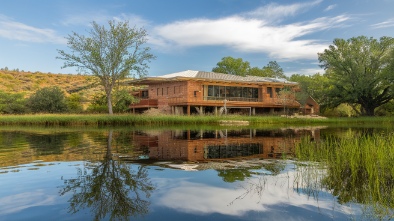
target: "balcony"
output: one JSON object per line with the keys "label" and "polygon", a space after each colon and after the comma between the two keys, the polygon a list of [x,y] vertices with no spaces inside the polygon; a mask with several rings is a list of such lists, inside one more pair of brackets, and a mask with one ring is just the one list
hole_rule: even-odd
{"label": "balcony", "polygon": [[158,103],[158,99],[140,99],[138,103],[135,103],[131,104],[131,107],[136,107],[134,108],[143,107],[157,107]]}

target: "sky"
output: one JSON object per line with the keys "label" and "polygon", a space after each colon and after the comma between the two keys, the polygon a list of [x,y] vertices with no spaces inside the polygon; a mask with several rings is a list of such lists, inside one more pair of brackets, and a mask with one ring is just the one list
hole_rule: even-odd
{"label": "sky", "polygon": [[17,69],[27,71],[72,74],[78,74],[76,68],[62,68],[64,61],[56,58],[59,54],[58,50],[69,52],[66,37],[73,32],[87,36],[93,21],[102,25],[107,24],[109,20],[128,21],[132,27],[143,28],[148,32],[148,41],[146,45],[157,58],[149,63],[149,76],[158,76],[188,70],[211,71],[222,58],[229,56],[250,62],[251,67],[262,67],[275,60],[282,68],[287,76],[294,74],[303,74],[308,75],[325,72],[319,66],[317,53],[321,53],[337,38],[347,39],[363,35],[379,39],[383,36],[394,37],[394,0],[238,0],[74,0],[0,0],[0,68]]}

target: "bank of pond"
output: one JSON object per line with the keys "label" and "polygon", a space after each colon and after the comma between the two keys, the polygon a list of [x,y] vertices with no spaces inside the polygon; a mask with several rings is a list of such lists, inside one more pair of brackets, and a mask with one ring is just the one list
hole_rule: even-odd
{"label": "bank of pond", "polygon": [[196,115],[190,116],[168,115],[159,115],[155,116],[128,114],[117,115],[99,114],[94,115],[46,114],[38,114],[36,115],[0,115],[0,125],[22,125],[29,126],[33,125],[56,126],[80,126],[84,125],[91,126],[141,126],[145,125],[152,126],[190,125],[222,125],[224,121],[228,125],[236,125],[242,122],[239,126],[246,125],[258,126],[269,125],[286,125],[290,124],[295,125],[339,125],[343,124],[358,125],[385,125],[390,126],[394,125],[394,117],[365,117],[343,118],[329,118],[317,116],[252,116],[238,115],[216,116],[206,116]]}
{"label": "bank of pond", "polygon": [[201,219],[218,220],[294,219],[307,220],[394,220],[394,126],[382,118],[380,124],[354,121],[352,126],[339,123],[324,125],[283,125],[266,127],[252,126],[176,125],[167,127],[89,126],[0,126],[0,203],[5,206],[0,211],[0,220],[18,220],[28,216],[30,221],[55,218],[59,220],[95,220],[128,219],[155,220],[159,218],[175,220]]}

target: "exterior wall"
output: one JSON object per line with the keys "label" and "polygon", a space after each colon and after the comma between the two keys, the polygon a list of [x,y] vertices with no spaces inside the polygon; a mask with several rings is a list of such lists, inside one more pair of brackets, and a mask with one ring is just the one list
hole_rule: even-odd
{"label": "exterior wall", "polygon": [[[282,112],[286,109],[296,109],[300,108],[300,104],[295,100],[295,96],[293,93],[284,99],[278,96],[277,90],[279,90],[285,86],[279,83],[255,83],[257,84],[250,83],[212,82],[200,80],[192,80],[182,81],[165,81],[156,84],[152,83],[148,85],[149,99],[141,99],[140,103],[134,104],[130,108],[157,108],[166,113],[173,114],[203,114],[206,108],[208,108],[209,113],[217,114],[218,110],[223,109],[226,101],[226,107],[237,108],[241,111],[245,108],[251,108],[252,112],[258,114],[267,113]],[[232,87],[246,87],[257,88],[259,89],[257,102],[249,100],[239,101],[209,100],[204,100],[207,96],[207,86],[209,85]],[[311,99],[308,106],[304,108],[309,113],[311,109],[311,105],[312,103],[314,113],[318,113],[319,105]],[[268,92],[268,88],[271,88],[272,96]]]}

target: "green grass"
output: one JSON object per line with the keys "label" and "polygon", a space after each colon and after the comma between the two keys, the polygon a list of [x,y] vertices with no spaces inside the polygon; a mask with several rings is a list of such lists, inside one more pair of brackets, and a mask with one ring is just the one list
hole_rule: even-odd
{"label": "green grass", "polygon": [[195,125],[219,125],[221,120],[237,120],[249,121],[250,126],[285,125],[358,125],[362,126],[371,125],[379,125],[394,126],[394,117],[380,117],[358,118],[329,118],[325,119],[315,118],[290,118],[275,116],[245,116],[239,115],[217,116],[201,116],[197,115],[191,116],[160,115],[156,116],[138,115],[130,114],[114,115],[100,114],[102,115],[66,114],[40,114],[36,115],[4,115],[0,116],[0,125],[13,125],[30,126],[34,125],[55,126],[79,126],[83,125],[98,126],[161,126],[184,125],[192,126]]}
{"label": "green grass", "polygon": [[[348,138],[339,138],[332,136],[320,141],[313,142],[305,138],[296,148],[296,157],[302,161],[309,161],[320,162],[319,167],[325,167],[327,172],[321,180],[320,179],[320,188],[331,190],[333,194],[337,196],[340,203],[356,202],[364,205],[364,211],[375,218],[381,219],[394,218],[394,132],[386,132],[370,135],[356,134],[352,137]],[[311,177],[316,170],[303,170],[307,172],[301,177]],[[319,185],[310,184],[309,186],[319,186]]]}

